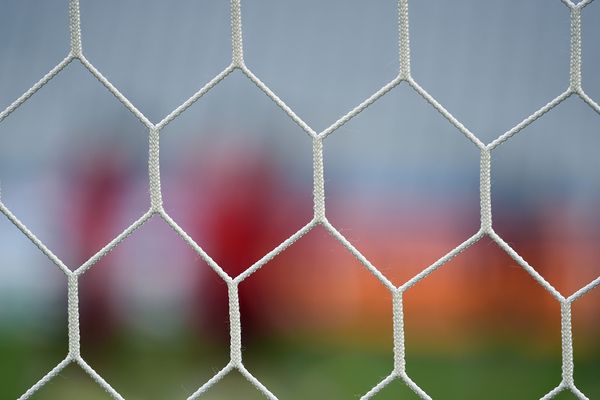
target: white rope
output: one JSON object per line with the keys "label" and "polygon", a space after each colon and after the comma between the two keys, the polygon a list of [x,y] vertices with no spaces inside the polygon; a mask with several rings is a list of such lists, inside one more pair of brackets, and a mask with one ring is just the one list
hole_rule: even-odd
{"label": "white rope", "polygon": [[242,27],[241,6],[241,0],[231,0],[231,27],[232,49],[232,62],[236,67],[240,68],[244,66],[243,46]]}
{"label": "white rope", "polygon": [[398,5],[398,17],[399,39],[398,37],[399,45],[399,64],[400,68],[399,75],[401,79],[406,80],[410,78],[410,68],[411,64],[410,53],[409,18],[408,7],[408,0],[399,0]]}
{"label": "white rope", "polygon": [[68,277],[68,328],[69,350],[69,357],[76,359],[80,358],[80,341],[79,318],[78,282],[78,276],[74,274],[70,274]]}
{"label": "white rope", "polygon": [[405,355],[404,330],[403,302],[402,295],[402,291],[396,289],[392,294],[393,309],[394,355],[394,368],[393,373],[399,376],[401,374],[405,373],[406,367]]}
{"label": "white rope", "polygon": [[491,155],[490,150],[484,149],[481,151],[480,172],[480,211],[481,229],[486,233],[490,233],[492,230],[492,218],[491,195]]}
{"label": "white rope", "polygon": [[581,38],[581,10],[578,6],[571,9],[571,41],[570,64],[570,87],[573,91],[577,91],[581,90],[581,82],[582,78],[581,73],[581,53],[582,49]]}
{"label": "white rope", "polygon": [[72,55],[76,57],[81,57],[82,55],[81,29],[80,24],[80,13],[79,0],[69,0],[69,19],[70,41],[70,50]]}
{"label": "white rope", "polygon": [[149,184],[151,204],[151,209],[155,212],[160,212],[163,204],[160,177],[160,132],[156,129],[149,129],[149,156],[148,160],[149,170]]}
{"label": "white rope", "polygon": [[[68,282],[68,356],[30,387],[19,399],[24,400],[29,398],[71,363],[76,363],[102,388],[114,399],[123,400],[122,396],[80,357],[78,278],[152,217],[158,215],[201,257],[228,286],[230,327],[230,361],[226,366],[189,396],[188,400],[196,400],[235,369],[269,400],[278,398],[243,366],[242,333],[238,285],[315,227],[321,225],[368,269],[391,294],[393,326],[393,368],[391,373],[365,393],[362,399],[369,399],[397,378],[422,399],[432,399],[409,376],[406,369],[403,309],[402,301],[403,293],[487,235],[561,304],[562,381],[541,399],[551,399],[564,390],[570,390],[578,399],[588,399],[575,385],[571,309],[572,303],[600,285],[600,276],[568,297],[563,296],[496,233],[492,227],[491,182],[492,151],[574,94],[578,95],[587,105],[600,114],[600,106],[583,91],[581,76],[581,11],[593,0],[584,0],[576,4],[569,0],[561,0],[569,9],[571,22],[570,39],[571,46],[569,88],[487,145],[479,139],[412,78],[411,69],[408,0],[398,0],[398,52],[399,68],[397,77],[363,101],[323,131],[318,134],[248,68],[244,62],[241,0],[231,0],[231,32],[232,54],[231,64],[206,84],[191,97],[157,123],[153,123],[84,57],[81,36],[79,0],[68,0],[70,40],[69,54],[21,96],[0,113],[1,122],[76,59],[132,113],[147,127],[149,138],[148,171],[150,191],[150,209],[87,261],[72,271],[0,201],[0,211],[45,255],[65,274]],[[388,93],[404,81],[481,151],[480,176],[480,193],[481,225],[478,231],[438,260],[401,285],[397,287],[327,220],[325,209],[325,190],[323,150],[325,138]],[[314,216],[308,223],[236,277],[229,276],[163,209],[160,170],[160,131],[231,74],[238,69],[248,78],[313,139]]]}
{"label": "white rope", "polygon": [[239,292],[237,283],[230,281],[228,284],[229,310],[230,324],[230,359],[232,364],[238,369],[242,365],[242,354],[241,331],[241,324],[239,302]]}

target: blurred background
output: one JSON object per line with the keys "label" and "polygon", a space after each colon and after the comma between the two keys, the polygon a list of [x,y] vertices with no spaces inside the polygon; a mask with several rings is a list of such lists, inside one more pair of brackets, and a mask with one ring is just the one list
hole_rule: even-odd
{"label": "blurred background", "polygon": [[[327,214],[332,223],[395,284],[404,283],[478,230],[479,153],[476,148],[409,88],[401,85],[325,140]],[[312,159],[310,138],[245,77],[235,72],[164,129],[161,144],[161,167],[166,211],[231,275],[238,274],[310,220],[312,208]],[[3,202],[71,268],[78,267],[148,209],[147,130],[77,62],[71,64],[0,125],[0,178]],[[229,361],[226,287],[209,268],[163,221],[154,218],[82,276],[80,288],[82,353],[91,366],[127,399],[185,399]],[[281,399],[350,399],[362,396],[392,370],[392,312],[390,295],[372,275],[321,228],[317,228],[240,285],[244,362],[249,370]],[[558,303],[492,242],[483,240],[406,292],[405,302],[407,373],[435,399],[537,399],[560,383],[560,316]],[[413,77],[486,144],[567,89],[569,62],[569,10],[558,0],[454,1],[426,0],[409,3]],[[497,149],[493,155],[494,229],[563,294],[570,294],[600,275],[600,187],[599,172],[600,117],[577,98],[571,98]],[[247,65],[316,131],[324,129],[393,78],[398,71],[396,1],[362,1],[243,1],[244,48]],[[161,119],[230,63],[229,5],[225,0],[81,1],[82,37],[86,57],[153,122]],[[0,398],[17,398],[66,355],[66,278],[4,217],[0,221]],[[4,0],[0,7],[0,109],[4,109],[68,53],[67,1]],[[576,384],[592,399],[600,397],[600,292],[596,289],[573,304]],[[594,2],[583,10],[583,71],[585,91],[600,100],[600,6]],[[72,365],[37,393],[33,399],[105,399],[109,396]],[[205,399],[254,399],[262,396],[235,372],[205,395]],[[417,398],[399,382],[383,390],[377,399]]]}

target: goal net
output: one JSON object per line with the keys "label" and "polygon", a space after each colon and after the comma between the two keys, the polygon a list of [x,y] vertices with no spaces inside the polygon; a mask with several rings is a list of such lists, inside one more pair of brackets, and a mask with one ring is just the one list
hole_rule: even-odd
{"label": "goal net", "polygon": [[[198,399],[231,372],[238,371],[268,399],[278,399],[277,395],[244,365],[242,346],[243,341],[239,294],[239,287],[242,282],[253,279],[253,274],[316,227],[321,226],[365,267],[390,293],[393,319],[393,367],[386,377],[364,393],[363,399],[370,399],[392,382],[401,381],[423,400],[432,398],[408,373],[405,352],[403,298],[406,292],[461,253],[484,238],[490,238],[549,293],[560,306],[562,349],[562,380],[542,398],[550,399],[567,390],[580,399],[587,399],[586,394],[577,387],[574,378],[573,338],[571,326],[571,305],[600,284],[600,276],[569,295],[560,292],[504,239],[495,230],[492,222],[491,179],[492,163],[496,149],[502,146],[521,131],[569,98],[578,97],[591,109],[600,115],[600,105],[585,92],[582,86],[581,16],[592,0],[579,1],[561,0],[570,15],[570,71],[568,88],[522,121],[489,143],[485,143],[417,82],[411,73],[410,17],[408,0],[397,0],[398,42],[397,55],[399,70],[393,79],[322,131],[316,130],[307,123],[247,66],[244,59],[242,12],[242,0],[231,0],[231,63],[188,99],[159,121],[152,121],[84,56],[85,42],[82,38],[79,0],[68,0],[70,51],[66,57],[4,110],[0,114],[0,124],[72,63],[79,63],[127,109],[135,116],[148,132],[148,172],[150,207],[141,217],[80,266],[72,270],[1,201],[0,211],[46,256],[63,272],[68,285],[68,353],[63,360],[29,388],[19,399],[28,399],[69,365],[77,364],[115,399],[123,399],[122,395],[84,359],[80,351],[79,283],[81,278],[103,258],[153,217],[163,219],[195,253],[205,261],[227,286],[230,350],[229,362],[211,378],[189,394],[188,400]],[[369,260],[328,218],[325,206],[326,186],[324,175],[324,150],[329,136],[399,86],[410,88],[464,136],[464,140],[474,146],[480,155],[480,227],[475,233],[449,252],[402,284],[397,285],[376,265]],[[229,77],[235,71],[240,72],[303,130],[312,142],[313,200],[313,216],[309,222],[238,275],[231,275],[202,248],[193,236],[183,229],[163,206],[163,192],[161,188],[161,133],[165,127],[178,118],[205,95]],[[244,7],[253,7],[249,1]]]}

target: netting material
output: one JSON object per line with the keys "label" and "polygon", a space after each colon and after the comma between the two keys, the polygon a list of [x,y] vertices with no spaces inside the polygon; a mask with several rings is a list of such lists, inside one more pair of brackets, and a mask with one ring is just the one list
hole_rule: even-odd
{"label": "netting material", "polygon": [[[82,50],[79,5],[79,0],[69,0],[70,53],[64,59],[0,114],[0,123],[69,64],[76,59],[131,112],[146,126],[149,132],[149,179],[151,206],[147,212],[77,269],[72,271],[42,242],[0,201],[0,211],[65,274],[68,282],[68,353],[65,359],[27,390],[19,399],[27,399],[71,363],[76,363],[116,400],[124,398],[85,362],[80,353],[78,278],[153,216],[161,217],[228,285],[230,328],[230,362],[187,399],[197,399],[230,372],[236,369],[270,400],[278,398],[246,369],[242,361],[242,344],[238,285],[316,226],[321,225],[348,250],[390,291],[393,311],[393,371],[366,393],[361,399],[369,399],[394,380],[400,379],[422,399],[432,399],[406,373],[403,309],[403,295],[405,291],[485,236],[489,237],[561,304],[562,381],[541,399],[551,399],[564,390],[570,390],[578,399],[588,399],[575,385],[571,323],[571,304],[600,284],[600,276],[566,298],[550,284],[493,230],[491,200],[491,159],[493,150],[571,96],[575,94],[600,115],[600,106],[584,92],[581,82],[581,11],[593,0],[584,0],[576,4],[569,0],[561,0],[568,8],[571,18],[570,82],[568,89],[487,145],[482,142],[412,78],[410,71],[410,52],[408,0],[398,0],[399,46],[399,73],[395,78],[319,134],[302,120],[245,65],[244,60],[241,9],[240,0],[231,0],[232,63],[186,101],[158,123],[153,123],[147,118],[84,57]],[[481,151],[480,178],[481,226],[476,233],[431,265],[403,284],[397,287],[389,280],[327,220],[325,209],[325,191],[323,165],[323,143],[325,138],[398,85],[406,82]],[[162,204],[160,177],[160,131],[169,123],[235,70],[239,70],[246,76],[311,137],[313,143],[314,199],[314,215],[311,221],[236,277],[229,276],[165,211]]]}

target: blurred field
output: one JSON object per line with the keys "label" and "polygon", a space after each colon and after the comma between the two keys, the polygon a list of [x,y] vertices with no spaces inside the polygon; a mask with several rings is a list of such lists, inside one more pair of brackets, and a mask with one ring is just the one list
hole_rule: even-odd
{"label": "blurred field", "polygon": [[[376,383],[373,377],[384,377],[391,368],[391,355],[383,349],[367,350],[301,340],[290,342],[269,341],[249,348],[245,354],[247,367],[281,398],[296,400],[311,398],[318,399],[357,399]],[[408,352],[409,374],[436,399],[537,399],[559,381],[559,357],[526,354],[527,349],[489,344],[479,351],[439,355]],[[110,356],[110,362],[97,362],[93,367],[108,379],[128,399],[183,399],[225,364],[215,353],[188,340],[179,340],[177,345],[172,342],[136,343],[132,338],[121,340]],[[2,340],[3,368],[0,372],[4,382],[0,390],[1,398],[13,398],[32,383],[32,376],[38,376],[51,361],[61,356],[64,346],[58,344],[51,349],[30,347],[26,349],[17,341]],[[91,400],[109,399],[79,368],[69,367],[32,399]],[[209,392],[204,398],[212,400],[247,399],[263,398],[239,374],[234,373]],[[576,378],[579,386],[584,388],[592,399],[600,394],[598,355],[587,354],[577,359]],[[411,399],[416,397],[401,384],[393,384],[379,395],[377,399]],[[38,364],[32,364],[30,359],[35,359]]]}

